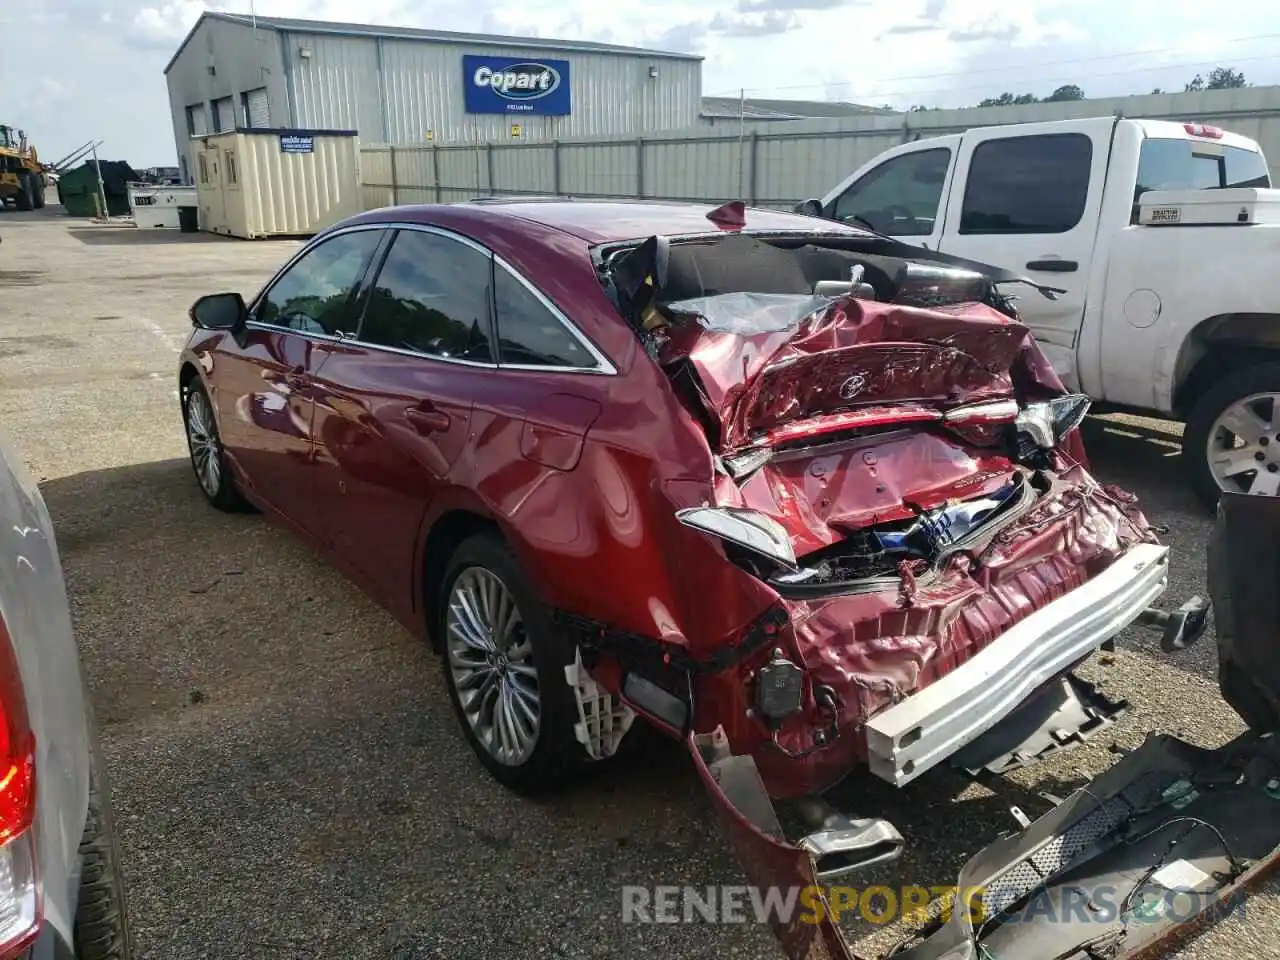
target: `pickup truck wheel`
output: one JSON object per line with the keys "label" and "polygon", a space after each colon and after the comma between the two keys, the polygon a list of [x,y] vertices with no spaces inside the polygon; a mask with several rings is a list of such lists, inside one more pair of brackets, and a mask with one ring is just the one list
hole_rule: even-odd
{"label": "pickup truck wheel", "polygon": [[450,698],[468,742],[484,766],[499,782],[520,793],[542,792],[572,781],[585,767],[586,753],[574,733],[577,711],[564,669],[573,659],[573,648],[555,631],[545,608],[538,600],[509,547],[495,534],[480,534],[461,543],[450,560],[444,576],[437,625],[444,652],[443,671]]}
{"label": "pickup truck wheel", "polygon": [[1192,408],[1183,437],[1183,459],[1193,488],[1208,507],[1214,508],[1223,490],[1257,495],[1280,496],[1280,363],[1254,366],[1237,372],[1209,388]]}

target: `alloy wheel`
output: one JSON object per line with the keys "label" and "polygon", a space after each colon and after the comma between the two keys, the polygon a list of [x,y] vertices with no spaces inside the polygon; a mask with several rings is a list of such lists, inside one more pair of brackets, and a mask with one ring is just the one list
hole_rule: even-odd
{"label": "alloy wheel", "polygon": [[1220,413],[1209,430],[1206,454],[1212,476],[1221,490],[1271,496],[1280,494],[1280,393],[1258,393],[1239,399]]}
{"label": "alloy wheel", "polygon": [[458,574],[449,593],[445,621],[448,664],[460,706],[475,737],[495,760],[506,766],[519,766],[528,760],[537,745],[542,713],[537,671],[524,620],[512,594],[498,576],[481,566],[470,566]]}
{"label": "alloy wheel", "polygon": [[221,465],[220,448],[211,407],[204,390],[193,390],[188,398],[186,423],[189,448],[196,474],[203,490],[211,499],[218,495],[221,482]]}

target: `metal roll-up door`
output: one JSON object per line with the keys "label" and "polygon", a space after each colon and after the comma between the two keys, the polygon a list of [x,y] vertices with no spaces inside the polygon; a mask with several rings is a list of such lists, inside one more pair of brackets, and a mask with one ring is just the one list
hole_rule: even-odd
{"label": "metal roll-up door", "polygon": [[236,117],[234,107],[234,101],[232,97],[219,98],[213,102],[213,107],[215,132],[229,131],[236,127]]}
{"label": "metal roll-up door", "polygon": [[186,108],[189,134],[194,137],[209,134],[206,111],[204,103],[191,105]]}
{"label": "metal roll-up door", "polygon": [[246,112],[247,126],[251,128],[269,128],[270,124],[268,96],[266,88],[257,88],[246,93]]}

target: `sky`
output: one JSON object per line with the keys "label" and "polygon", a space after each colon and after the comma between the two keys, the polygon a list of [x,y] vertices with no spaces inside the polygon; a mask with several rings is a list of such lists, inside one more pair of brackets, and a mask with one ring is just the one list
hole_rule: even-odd
{"label": "sky", "polygon": [[[1254,85],[1280,84],[1280,5],[1246,0],[1020,0],[637,0],[254,0],[257,14],[608,42],[698,53],[704,57],[703,94],[818,100],[843,100],[904,109],[916,105],[964,107],[1006,91],[1044,96],[1063,84],[1078,84],[1090,98],[1173,89],[1218,65],[1234,66]],[[45,160],[56,160],[91,138],[105,141],[100,155],[142,167],[176,163],[163,68],[203,9],[247,13],[250,0],[44,0],[40,4],[0,3],[0,121],[26,129]]]}

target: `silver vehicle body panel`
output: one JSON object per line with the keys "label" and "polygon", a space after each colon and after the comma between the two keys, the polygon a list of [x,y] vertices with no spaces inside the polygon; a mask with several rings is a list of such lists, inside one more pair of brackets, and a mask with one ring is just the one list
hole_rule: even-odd
{"label": "silver vehicle body panel", "polygon": [[37,806],[35,823],[39,876],[43,891],[44,934],[54,933],[70,945],[80,874],[79,847],[87,817],[91,758],[91,726],[86,688],[51,519],[35,480],[4,436],[0,433],[0,611],[12,637],[36,744],[36,778]]}

